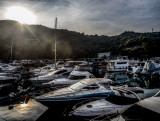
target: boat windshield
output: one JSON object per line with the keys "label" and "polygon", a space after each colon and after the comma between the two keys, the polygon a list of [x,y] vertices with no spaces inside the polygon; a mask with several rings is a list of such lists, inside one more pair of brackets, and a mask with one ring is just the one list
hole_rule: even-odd
{"label": "boat windshield", "polygon": [[159,92],[155,94],[155,97],[160,97],[160,90]]}
{"label": "boat windshield", "polygon": [[65,62],[59,62],[56,64],[60,65],[65,64]]}
{"label": "boat windshield", "polygon": [[83,71],[90,70],[90,67],[85,65],[86,66],[75,66],[75,70],[79,71]]}
{"label": "boat windshield", "polygon": [[59,74],[61,74],[68,71],[66,70],[56,70],[51,72],[47,75]]}
{"label": "boat windshield", "polygon": [[117,62],[117,64],[127,64],[127,62]]}
{"label": "boat windshield", "polygon": [[78,91],[87,86],[86,85],[86,84],[81,82],[77,82],[79,83],[76,83],[70,86],[69,88],[75,91]]}
{"label": "boat windshield", "polygon": [[86,76],[82,76],[84,75],[80,76],[71,75],[67,78],[73,80],[77,80],[86,78]]}
{"label": "boat windshield", "polygon": [[49,70],[52,68],[48,66],[45,67],[44,67],[41,69]]}

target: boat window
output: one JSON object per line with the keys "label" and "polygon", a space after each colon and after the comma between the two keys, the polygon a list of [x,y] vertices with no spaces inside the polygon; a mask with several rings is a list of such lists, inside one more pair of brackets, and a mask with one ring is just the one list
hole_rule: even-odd
{"label": "boat window", "polygon": [[89,78],[95,78],[95,76],[94,75],[90,75]]}
{"label": "boat window", "polygon": [[84,63],[82,62],[69,62],[64,65],[66,66],[73,66]]}
{"label": "boat window", "polygon": [[85,87],[87,85],[81,82],[77,82],[79,83],[76,83],[70,86],[69,88],[73,90],[78,91]]}
{"label": "boat window", "polygon": [[45,67],[42,69],[48,69],[48,70],[52,68],[50,67]]}
{"label": "boat window", "polygon": [[60,65],[61,63],[61,65],[65,63],[63,62],[59,62],[58,64]]}
{"label": "boat window", "polygon": [[62,74],[63,76],[68,77],[68,76],[70,73],[71,72],[66,72]]}
{"label": "boat window", "polygon": [[2,65],[2,67],[10,67],[7,65]]}
{"label": "boat window", "polygon": [[82,71],[90,70],[90,67],[88,66],[75,66],[75,70]]}
{"label": "boat window", "polygon": [[100,84],[102,85],[106,88],[110,88],[110,84],[108,83],[102,83],[104,84]]}
{"label": "boat window", "polygon": [[68,71],[66,70],[56,70],[51,72],[47,75],[59,74],[66,72]]}
{"label": "boat window", "polygon": [[94,89],[98,89],[100,87],[96,84],[91,84],[93,85],[87,85],[89,86],[82,88],[84,89],[88,89],[89,90]]}
{"label": "boat window", "polygon": [[87,77],[85,76],[79,76],[71,75],[67,78],[73,80],[83,79]]}
{"label": "boat window", "polygon": [[114,66],[115,64],[115,62],[111,62],[111,66]]}
{"label": "boat window", "polygon": [[61,74],[65,72],[67,72],[67,70],[60,70],[54,73],[57,74]]}
{"label": "boat window", "polygon": [[117,62],[117,64],[127,64],[127,62]]}

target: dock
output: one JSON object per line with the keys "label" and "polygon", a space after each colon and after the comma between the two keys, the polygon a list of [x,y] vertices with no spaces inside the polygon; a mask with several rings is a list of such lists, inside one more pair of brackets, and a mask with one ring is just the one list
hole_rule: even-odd
{"label": "dock", "polygon": [[26,104],[16,104],[12,106],[15,106],[11,109],[9,109],[9,106],[0,106],[0,121],[36,121],[38,117],[39,118],[48,108],[47,107],[41,104],[33,99],[32,99]]}

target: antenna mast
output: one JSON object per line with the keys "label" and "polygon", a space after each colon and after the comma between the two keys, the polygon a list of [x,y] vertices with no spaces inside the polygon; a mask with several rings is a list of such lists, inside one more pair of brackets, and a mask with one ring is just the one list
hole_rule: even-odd
{"label": "antenna mast", "polygon": [[11,49],[11,61],[13,58],[12,59],[13,54],[12,56],[13,50],[13,42],[12,40]]}
{"label": "antenna mast", "polygon": [[55,69],[57,69],[56,64],[56,35],[57,23],[57,17],[55,20],[55,39],[54,37],[55,41]]}

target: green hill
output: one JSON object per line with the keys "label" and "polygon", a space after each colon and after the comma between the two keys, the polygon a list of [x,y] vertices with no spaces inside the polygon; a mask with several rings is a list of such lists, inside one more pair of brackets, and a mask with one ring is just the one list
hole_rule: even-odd
{"label": "green hill", "polygon": [[[111,51],[112,54],[117,55],[122,54],[120,55],[125,55],[137,57],[145,57],[160,56],[160,53],[157,52],[160,46],[160,32],[148,33],[125,32],[117,36],[113,36],[109,37],[104,35],[103,36],[93,35],[85,35],[84,33],[80,33],[73,31],[58,29],[56,30],[57,44],[57,58],[86,58],[97,57],[97,52],[106,52]],[[0,59],[6,59],[4,60],[10,59],[11,55],[11,51],[10,53],[12,42],[13,44],[13,59],[54,59],[54,37],[55,33],[54,29],[49,28],[41,25],[24,25],[19,23],[15,21],[7,20],[1,20],[0,23]]]}

